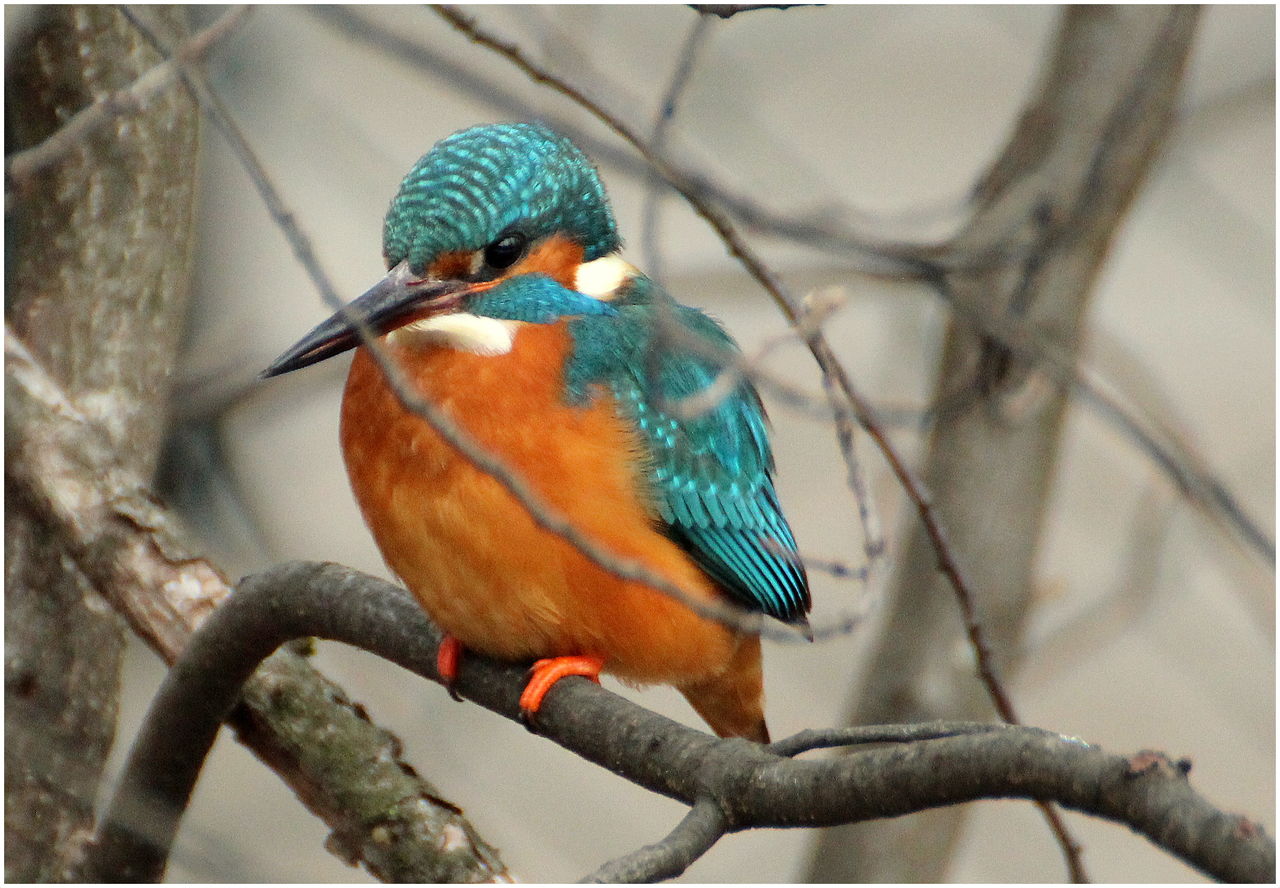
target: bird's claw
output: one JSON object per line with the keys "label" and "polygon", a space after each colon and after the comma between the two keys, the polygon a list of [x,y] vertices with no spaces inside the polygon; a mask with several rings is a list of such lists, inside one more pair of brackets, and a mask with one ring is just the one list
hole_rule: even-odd
{"label": "bird's claw", "polygon": [[532,732],[537,732],[536,716],[547,693],[561,679],[571,676],[582,676],[599,684],[599,674],[605,662],[602,657],[583,655],[547,658],[536,661],[529,670],[530,678],[520,698],[519,715],[522,724]]}
{"label": "bird's claw", "polygon": [[461,698],[456,689],[456,685],[463,648],[461,642],[451,635],[445,635],[438,649],[436,666],[442,684],[451,697],[456,701],[461,702]]}

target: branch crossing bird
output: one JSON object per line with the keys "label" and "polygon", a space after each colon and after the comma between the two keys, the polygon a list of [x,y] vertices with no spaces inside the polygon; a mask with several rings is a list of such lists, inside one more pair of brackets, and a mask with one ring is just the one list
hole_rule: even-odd
{"label": "branch crossing bird", "polygon": [[[701,414],[683,419],[670,406],[711,386],[737,346],[718,323],[697,309],[682,305],[617,255],[621,246],[607,195],[592,163],[570,140],[538,124],[517,123],[468,128],[439,142],[405,177],[386,217],[383,243],[389,274],[348,307],[376,334],[411,386],[522,477],[538,497],[606,551],[641,564],[701,601],[728,601],[808,631],[809,585],[772,481],[774,465],[762,401],[745,379]],[[316,328],[263,372],[269,378],[356,348],[341,406],[341,445],[354,494],[384,558],[447,636],[438,665],[447,684],[455,678],[464,649],[507,660],[536,660],[520,706],[531,718],[554,683],[566,675],[596,677],[603,670],[630,684],[673,684],[718,734],[766,742],[760,639],[700,615],[665,593],[608,572],[560,536],[540,527],[516,498],[400,403],[342,311]],[[680,336],[661,335],[659,322],[674,324]]]}

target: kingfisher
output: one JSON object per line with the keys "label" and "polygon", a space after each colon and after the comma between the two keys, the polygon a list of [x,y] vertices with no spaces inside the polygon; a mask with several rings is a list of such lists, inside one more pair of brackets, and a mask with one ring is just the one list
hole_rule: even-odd
{"label": "kingfisher", "polygon": [[[673,684],[717,734],[767,742],[759,635],[697,613],[671,595],[612,572],[536,521],[509,490],[448,443],[428,422],[404,406],[361,341],[352,317],[360,318],[412,389],[520,476],[539,499],[607,552],[641,565],[699,602],[729,602],[808,632],[809,583],[773,483],[774,463],[763,404],[745,378],[695,416],[674,406],[712,385],[738,347],[716,320],[674,299],[620,256],[621,244],[607,194],[591,161],[567,138],[538,123],[473,126],[441,140],[412,167],[392,201],[383,226],[387,276],[288,350],[262,374],[271,378],[356,349],[341,402],[340,442],[352,489],[384,559],[445,634],[437,665],[447,687],[456,679],[464,650],[533,664],[520,708],[532,720],[548,690],[564,676],[611,674],[629,685]],[[681,336],[662,335],[658,321],[675,325]]]}

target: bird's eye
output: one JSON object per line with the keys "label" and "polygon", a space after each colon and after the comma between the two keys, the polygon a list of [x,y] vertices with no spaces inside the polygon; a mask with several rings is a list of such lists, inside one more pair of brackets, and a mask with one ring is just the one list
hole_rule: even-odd
{"label": "bird's eye", "polygon": [[518,232],[511,232],[500,237],[484,249],[484,262],[493,269],[504,269],[510,267],[523,256],[527,241],[525,236]]}

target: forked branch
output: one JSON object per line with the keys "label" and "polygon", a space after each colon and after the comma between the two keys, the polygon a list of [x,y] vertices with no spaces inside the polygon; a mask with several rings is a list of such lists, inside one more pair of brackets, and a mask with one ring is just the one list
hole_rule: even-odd
{"label": "forked branch", "polygon": [[[805,736],[770,748],[739,739],[721,740],[671,721],[583,680],[565,680],[554,687],[539,714],[538,731],[567,749],[643,787],[694,806],[696,812],[667,845],[673,858],[651,851],[641,855],[664,865],[656,873],[673,875],[714,841],[719,832],[762,827],[821,826],[887,817],[984,798],[1052,799],[1070,808],[1123,823],[1209,875],[1226,880],[1274,881],[1275,843],[1255,822],[1219,811],[1193,791],[1186,776],[1190,765],[1149,751],[1120,757],[1074,738],[1026,727],[929,726],[919,731],[933,739],[915,739],[909,726],[902,728],[903,742],[814,761],[779,754],[867,736]],[[119,789],[96,840],[90,877],[108,880],[147,880],[162,875],[173,834],[220,721],[237,699],[241,685],[262,659],[290,637],[314,636],[352,643],[438,682],[436,655],[441,636],[403,589],[332,564],[291,563],[246,579],[199,631],[162,686],[131,755]],[[460,694],[508,718],[517,719],[524,669],[474,656],[465,660],[455,687]],[[880,740],[893,741],[893,728],[884,728]]]}

